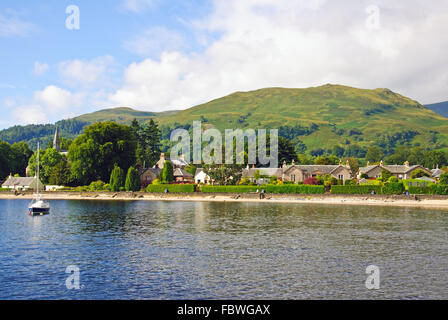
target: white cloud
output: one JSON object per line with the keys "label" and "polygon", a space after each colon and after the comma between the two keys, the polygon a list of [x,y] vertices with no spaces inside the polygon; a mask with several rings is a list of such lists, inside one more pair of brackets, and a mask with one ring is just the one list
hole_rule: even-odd
{"label": "white cloud", "polygon": [[36,61],[34,65],[33,72],[34,74],[38,75],[42,75],[48,71],[49,67],[49,65],[45,63],[42,63],[38,61]]}
{"label": "white cloud", "polygon": [[151,56],[166,51],[171,51],[180,50],[185,47],[185,43],[182,37],[179,33],[167,29],[163,27],[156,27],[144,31],[142,34],[136,36],[131,39],[124,42],[124,48],[129,51],[137,54],[143,56]]}
{"label": "white cloud", "polygon": [[136,13],[140,13],[150,8],[152,8],[160,1],[158,0],[124,0],[121,5],[121,8],[127,11],[133,12]]}
{"label": "white cloud", "polygon": [[13,115],[18,119],[20,120],[22,125],[31,124],[38,124],[47,123],[48,119],[45,112],[40,105],[30,104],[32,105],[23,105],[18,107],[13,111]]}
{"label": "white cloud", "polygon": [[106,56],[100,57],[90,60],[80,60],[78,59],[60,62],[58,66],[58,71],[60,75],[67,84],[71,86],[90,86],[94,83],[100,80],[106,81],[107,80],[103,77],[114,71],[110,68],[114,65],[114,58],[108,55]]}
{"label": "white cloud", "polygon": [[48,111],[52,112],[66,109],[70,107],[71,103],[73,103],[73,98],[72,94],[68,91],[60,88],[53,85],[49,85],[44,90],[35,92],[34,95],[34,100],[45,106]]}
{"label": "white cloud", "polygon": [[448,34],[448,2],[440,0],[401,0],[392,2],[383,0],[375,1],[380,9],[379,28],[371,30],[365,25],[369,15],[366,11],[371,1],[347,0],[342,6],[340,2],[323,0],[307,1],[269,0],[232,0],[216,1],[214,11],[208,16],[193,23],[199,35],[221,34],[202,53],[186,54],[176,49],[164,50],[158,58],[149,58],[130,64],[125,72],[124,85],[110,96],[110,101],[116,105],[128,105],[155,111],[171,108],[186,108],[236,91],[249,90],[272,86],[295,87],[306,87],[332,83],[336,83],[365,88],[387,87],[424,103],[447,100],[448,78],[448,38],[444,35]]}
{"label": "white cloud", "polygon": [[33,31],[33,25],[30,23],[21,20],[14,15],[14,14],[7,16],[0,14],[0,37],[8,37],[21,36],[25,36],[29,34]]}

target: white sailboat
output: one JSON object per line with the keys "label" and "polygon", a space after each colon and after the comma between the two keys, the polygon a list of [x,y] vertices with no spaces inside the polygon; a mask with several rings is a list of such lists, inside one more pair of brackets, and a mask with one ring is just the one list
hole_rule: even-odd
{"label": "white sailboat", "polygon": [[50,213],[50,206],[49,202],[42,200],[41,196],[39,194],[39,142],[38,145],[37,152],[37,156],[36,177],[37,177],[36,184],[36,193],[35,193],[33,201],[30,203],[29,208],[29,215],[34,216],[42,216]]}

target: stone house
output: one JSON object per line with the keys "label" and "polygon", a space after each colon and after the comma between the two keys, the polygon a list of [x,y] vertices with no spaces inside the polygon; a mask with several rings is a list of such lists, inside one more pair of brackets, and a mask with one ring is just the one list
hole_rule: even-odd
{"label": "stone house", "polygon": [[369,165],[365,167],[360,167],[358,174],[358,178],[360,178],[362,174],[367,174],[371,178],[379,178],[382,174],[382,170],[385,170],[389,172],[394,176],[400,179],[410,179],[413,172],[420,169],[427,173],[430,176],[432,176],[432,172],[420,165],[414,165],[410,166],[408,161],[401,165],[384,165],[382,161],[377,165]]}
{"label": "stone house", "polygon": [[[342,164],[336,165],[296,165],[293,160],[292,165],[287,165],[285,161],[281,168],[247,168],[243,170],[242,178],[247,178],[252,182],[259,184],[267,184],[271,177],[276,177],[280,180],[285,181],[290,181],[296,183],[305,181],[306,179],[319,176],[330,175],[337,179],[343,180],[343,181],[351,179],[351,170],[349,164],[343,165]],[[255,180],[255,174],[258,171],[262,178]]]}

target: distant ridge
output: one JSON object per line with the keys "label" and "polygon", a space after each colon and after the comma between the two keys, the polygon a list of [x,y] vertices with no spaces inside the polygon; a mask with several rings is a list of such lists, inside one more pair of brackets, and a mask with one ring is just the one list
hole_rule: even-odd
{"label": "distant ridge", "polygon": [[444,102],[436,103],[432,104],[424,105],[428,108],[434,111],[443,116],[448,118],[448,101],[446,101]]}

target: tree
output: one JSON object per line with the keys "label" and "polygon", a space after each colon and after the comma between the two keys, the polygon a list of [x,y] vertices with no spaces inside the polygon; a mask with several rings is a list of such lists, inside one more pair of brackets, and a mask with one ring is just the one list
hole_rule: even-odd
{"label": "tree", "polygon": [[11,164],[11,171],[14,173],[19,174],[19,176],[25,176],[26,172],[26,168],[29,160],[33,153],[30,149],[27,143],[23,142],[14,143],[11,147],[11,157],[12,155]]}
{"label": "tree", "polygon": [[319,182],[316,177],[311,177],[306,179],[305,179],[303,183],[305,185],[319,185]]}
{"label": "tree", "polygon": [[378,162],[383,158],[384,154],[380,148],[376,146],[372,146],[368,148],[365,158],[367,158],[365,159],[371,162]]}
{"label": "tree", "polygon": [[439,183],[442,185],[448,185],[448,172],[445,172],[441,174],[439,179]]}
{"label": "tree", "polygon": [[359,170],[359,163],[357,159],[352,157],[350,157],[345,159],[346,163],[348,160],[348,163],[350,167],[352,177],[356,177],[357,174]]}
{"label": "tree", "polygon": [[317,165],[335,165],[339,164],[340,161],[339,158],[333,155],[332,155],[328,157],[326,157],[320,156],[315,159],[314,163]]}
{"label": "tree", "polygon": [[[40,173],[39,177],[43,184],[48,184],[50,181],[50,176],[52,172],[56,167],[56,166],[62,162],[68,162],[65,156],[61,154],[53,148],[49,148],[45,150],[40,150],[40,157],[39,161],[40,167],[39,173]],[[37,158],[37,151],[29,158],[30,176],[34,176],[36,174]]]}
{"label": "tree", "polygon": [[234,185],[238,183],[241,179],[243,166],[236,164],[214,164],[210,165],[204,165],[204,172],[209,175],[212,180],[215,183],[219,185]]}
{"label": "tree", "polygon": [[137,142],[137,146],[136,153],[137,163],[141,166],[151,167],[158,161],[161,151],[161,132],[157,124],[152,118],[147,125],[141,125],[135,118],[131,124],[131,129],[135,137]]}
{"label": "tree", "polygon": [[131,166],[128,170],[125,183],[125,187],[126,191],[139,191],[141,187],[141,183],[139,174],[137,169]]}
{"label": "tree", "polygon": [[121,187],[122,189],[124,185],[124,173],[122,169],[119,166],[115,165],[114,168],[111,173],[110,178],[110,185],[111,191],[115,192],[120,191]]}
{"label": "tree", "polygon": [[161,179],[162,183],[173,183],[174,181],[174,177],[173,166],[171,162],[169,161],[165,161],[164,166],[161,172]]}
{"label": "tree", "polygon": [[332,150],[333,155],[335,155],[337,157],[342,158],[344,156],[345,150],[344,148],[338,145],[335,145]]}
{"label": "tree", "polygon": [[382,181],[387,181],[392,175],[388,170],[382,169],[381,178],[384,180]]}
{"label": "tree", "polygon": [[60,161],[55,167],[50,170],[49,180],[49,184],[52,185],[65,186],[70,185],[70,166],[69,166],[67,161]]}
{"label": "tree", "polygon": [[12,172],[10,164],[11,164],[12,154],[11,146],[6,142],[0,141],[0,179],[4,179]]}
{"label": "tree", "polygon": [[137,142],[133,133],[130,127],[125,125],[120,125],[114,122],[100,122],[87,127],[82,135],[75,139],[70,146],[68,155],[71,165],[71,171],[73,180],[79,185],[88,185],[95,180],[107,181],[115,165],[127,171],[130,166],[134,165]]}
{"label": "tree", "polygon": [[442,167],[448,164],[447,159],[445,152],[436,150],[431,150],[433,151],[428,151],[424,152],[424,160],[423,165],[427,168],[432,168],[438,165]]}
{"label": "tree", "polygon": [[293,159],[294,161],[298,161],[298,158],[296,153],[295,148],[291,141],[285,138],[280,136],[279,138],[278,136],[278,160],[281,165],[285,160],[286,162],[287,163],[291,163]]}

